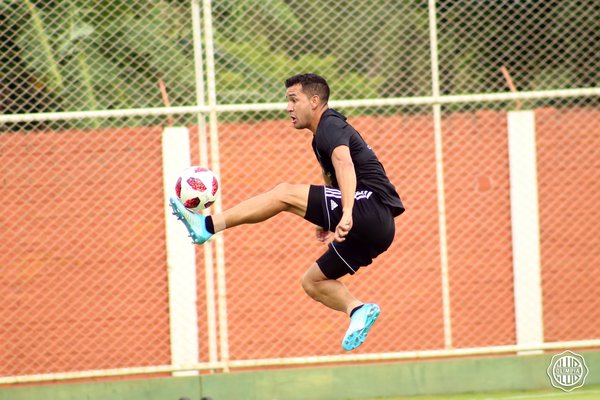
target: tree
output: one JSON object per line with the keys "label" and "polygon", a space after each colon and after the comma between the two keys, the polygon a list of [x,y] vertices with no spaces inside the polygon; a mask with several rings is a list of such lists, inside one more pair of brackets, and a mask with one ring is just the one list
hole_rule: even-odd
{"label": "tree", "polygon": [[[3,91],[10,91],[15,98],[19,93],[36,92],[41,100],[50,100],[50,106],[42,107],[43,102],[31,97],[20,96],[6,112],[65,111],[149,107],[163,106],[157,83],[162,78],[169,85],[173,105],[192,104],[195,99],[194,70],[191,54],[191,42],[183,39],[192,35],[187,9],[171,2],[159,1],[152,7],[138,7],[127,1],[89,1],[75,0],[48,2],[25,0],[3,2],[1,10],[5,26],[11,27],[3,32],[3,43],[7,49],[3,71],[27,71],[31,79],[21,79],[5,76]],[[95,126],[99,126],[103,121],[95,121]]]}

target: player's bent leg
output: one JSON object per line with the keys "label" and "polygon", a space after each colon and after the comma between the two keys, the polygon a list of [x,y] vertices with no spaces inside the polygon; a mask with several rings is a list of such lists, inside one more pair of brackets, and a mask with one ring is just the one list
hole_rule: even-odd
{"label": "player's bent leg", "polygon": [[351,317],[350,324],[342,341],[342,346],[344,350],[349,351],[359,347],[365,340],[369,331],[380,314],[380,309],[378,305],[370,303],[364,304],[352,296],[344,284],[334,279],[330,279],[325,276],[316,262],[304,275],[302,279],[302,285],[307,294],[314,299],[335,310],[345,312]]}
{"label": "player's bent leg", "polygon": [[313,299],[322,303],[329,308],[349,314],[353,308],[360,306],[362,303],[351,294],[343,283],[336,280],[327,278],[322,271],[316,262],[307,270],[302,278],[302,286],[306,293]]}
{"label": "player's bent leg", "polygon": [[274,216],[283,211],[290,212],[302,217],[305,217],[308,201],[308,196],[310,185],[298,184],[281,183],[271,190],[246,200],[227,210],[222,213],[213,216],[214,227],[216,232],[239,225],[257,223],[264,221]]}

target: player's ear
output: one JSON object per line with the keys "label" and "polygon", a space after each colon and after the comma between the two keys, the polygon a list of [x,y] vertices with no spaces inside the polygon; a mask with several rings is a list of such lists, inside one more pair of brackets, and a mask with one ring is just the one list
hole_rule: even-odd
{"label": "player's ear", "polygon": [[315,94],[316,95],[311,96],[310,103],[311,101],[311,107],[313,110],[317,108],[320,103],[320,98],[319,96]]}

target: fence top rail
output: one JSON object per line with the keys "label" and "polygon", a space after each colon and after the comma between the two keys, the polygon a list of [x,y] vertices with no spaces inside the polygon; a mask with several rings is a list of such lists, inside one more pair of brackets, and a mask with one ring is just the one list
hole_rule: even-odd
{"label": "fence top rail", "polygon": [[[255,103],[253,104],[227,104],[211,106],[204,105],[197,106],[162,107],[150,108],[85,111],[18,114],[6,115],[0,115],[0,123],[9,123],[60,120],[79,120],[92,118],[131,117],[190,114],[199,113],[206,114],[212,111],[222,112],[284,111],[286,107],[286,103]],[[600,96],[600,87],[589,88],[567,89],[510,93],[498,93],[415,97],[345,100],[330,101],[330,106],[335,107],[354,107],[401,106],[489,102],[536,99],[543,99]]]}

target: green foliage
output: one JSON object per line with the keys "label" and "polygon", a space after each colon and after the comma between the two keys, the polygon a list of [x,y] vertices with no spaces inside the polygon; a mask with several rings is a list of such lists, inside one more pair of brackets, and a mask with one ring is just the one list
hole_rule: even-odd
{"label": "green foliage", "polygon": [[[160,78],[166,83],[172,106],[196,104],[190,0],[151,0],[143,3],[126,0],[0,0],[0,47],[2,51],[0,70],[0,89],[11,86],[11,101],[3,113],[158,107],[163,105],[157,84]],[[218,103],[279,102],[284,100],[283,82],[289,76],[304,72],[314,72],[325,76],[332,84],[332,99],[357,99],[383,97],[424,96],[431,94],[428,8],[426,2],[415,0],[343,0],[325,3],[308,0],[214,0],[213,5],[217,89]],[[597,0],[526,2],[500,1],[472,2],[438,1],[440,70],[442,94],[506,91],[506,86],[498,69],[504,64],[508,67],[520,90],[532,90],[596,86],[594,28],[598,9]],[[177,122],[194,122],[195,117],[191,117]],[[107,122],[95,121],[97,127]]]}
{"label": "green foliage", "polygon": [[12,39],[19,50],[13,60],[13,68],[19,66],[32,72],[49,97],[54,99],[53,111],[70,111],[129,108],[158,107],[163,105],[158,85],[159,79],[163,79],[168,87],[172,105],[190,105],[195,101],[194,70],[189,43],[191,30],[186,8],[181,8],[162,1],[143,9],[130,5],[125,1],[103,1],[79,2],[74,0],[57,2],[41,7],[30,1],[26,0],[27,8],[12,8],[12,15],[19,23],[19,27]]}
{"label": "green foliage", "polygon": [[[351,96],[355,98],[365,98],[369,96],[372,86],[378,86],[382,80],[381,76],[369,77],[356,73],[345,73],[337,67],[339,63],[334,56],[321,57],[317,54],[307,54],[295,59],[290,57],[284,52],[271,50],[268,39],[263,36],[257,36],[252,43],[247,42],[219,41],[219,60],[224,59],[225,71],[217,76],[217,87],[219,87],[219,103],[275,102],[280,102],[284,100],[284,80],[288,77],[309,70],[327,77],[330,81],[335,82],[335,90],[331,98],[346,98]],[[264,59],[269,59],[269,68],[265,68]]]}

